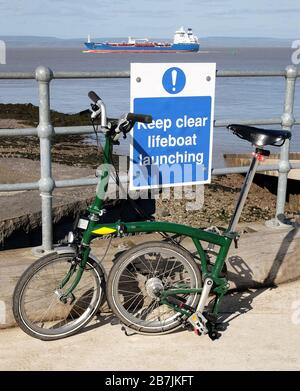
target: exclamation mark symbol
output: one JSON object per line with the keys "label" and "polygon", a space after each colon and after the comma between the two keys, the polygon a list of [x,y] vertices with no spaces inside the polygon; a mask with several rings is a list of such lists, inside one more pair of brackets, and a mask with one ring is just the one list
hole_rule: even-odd
{"label": "exclamation mark symbol", "polygon": [[172,80],[172,91],[174,91],[175,93],[176,89],[177,75],[177,70],[172,70],[171,74]]}

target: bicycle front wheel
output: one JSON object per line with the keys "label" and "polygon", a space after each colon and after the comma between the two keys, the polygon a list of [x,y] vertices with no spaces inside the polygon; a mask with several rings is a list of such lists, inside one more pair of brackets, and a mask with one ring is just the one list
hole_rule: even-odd
{"label": "bicycle front wheel", "polygon": [[[201,288],[202,284],[200,271],[198,266],[187,251],[176,245],[164,242],[148,242],[137,246],[120,255],[110,272],[107,283],[107,299],[113,312],[125,325],[143,334],[162,334],[177,329],[182,323],[182,315],[166,304],[162,304],[159,297],[164,290],[180,288]],[[200,296],[193,294],[180,294],[181,299],[189,306],[197,306]]]}
{"label": "bicycle front wheel", "polygon": [[65,303],[59,299],[67,290],[75,279],[77,272],[75,271],[65,286],[61,288],[62,282],[70,270],[72,260],[74,257],[72,253],[55,253],[46,256],[39,259],[24,272],[16,286],[13,297],[13,311],[15,319],[21,329],[31,336],[43,340],[54,340],[72,335],[87,324],[91,319],[101,304],[105,290],[104,286],[105,282],[104,275],[98,263],[92,259],[89,258],[79,283]]}

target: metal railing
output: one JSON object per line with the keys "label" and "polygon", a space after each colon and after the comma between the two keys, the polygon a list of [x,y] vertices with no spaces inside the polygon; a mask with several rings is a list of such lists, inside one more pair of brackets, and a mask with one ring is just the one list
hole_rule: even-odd
{"label": "metal railing", "polygon": [[[58,127],[54,129],[50,121],[50,83],[53,79],[124,78],[130,78],[130,72],[52,72],[48,67],[39,66],[34,73],[12,72],[0,72],[0,79],[36,79],[38,83],[39,95],[39,124],[37,128],[17,129],[0,129],[0,136],[38,136],[40,141],[40,181],[29,183],[0,184],[0,192],[27,190],[39,190],[41,198],[42,222],[42,249],[47,252],[52,250],[52,195],[54,188],[94,185],[98,182],[98,178],[84,178],[55,181],[52,177],[51,146],[51,140],[54,135],[68,135],[93,133],[92,127]],[[232,119],[215,121],[214,127],[224,127],[231,123],[237,123],[251,125],[281,125],[283,129],[291,131],[294,124],[300,124],[300,120],[296,120],[294,116],[294,100],[296,81],[300,74],[295,66],[288,66],[284,71],[217,71],[217,77],[284,77],[286,81],[285,101],[283,113],[280,117],[268,119],[258,119],[240,120]],[[260,165],[257,171],[278,171],[278,184],[276,214],[273,224],[275,226],[279,224],[276,216],[284,213],[288,174],[291,169],[300,169],[300,163],[289,163],[289,154],[290,144],[288,140],[281,148],[279,163],[270,165]],[[249,167],[237,167],[217,168],[212,170],[212,175],[221,175],[235,173],[245,173]]]}

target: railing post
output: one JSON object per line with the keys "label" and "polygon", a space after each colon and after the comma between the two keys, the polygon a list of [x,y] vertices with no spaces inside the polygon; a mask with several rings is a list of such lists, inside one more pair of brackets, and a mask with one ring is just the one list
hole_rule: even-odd
{"label": "railing post", "polygon": [[[281,147],[280,156],[278,179],[278,181],[276,211],[275,219],[272,221],[274,226],[280,226],[284,221],[284,216],[286,197],[288,177],[288,174],[291,169],[289,158],[290,144],[290,140],[286,140],[283,146]],[[294,103],[295,87],[297,75],[297,67],[291,65],[286,68],[286,87],[284,107],[284,111],[281,118],[282,122],[282,129],[286,130],[291,131],[293,126],[295,122],[294,113]]]}
{"label": "railing post", "polygon": [[44,253],[52,250],[53,233],[52,232],[52,192],[54,188],[54,182],[52,178],[51,159],[51,140],[54,132],[50,118],[50,82],[53,77],[52,71],[48,68],[40,65],[35,72],[35,77],[38,82],[39,94],[39,124],[37,128],[38,134],[40,141],[40,174],[39,187],[41,199],[42,221],[42,249]]}

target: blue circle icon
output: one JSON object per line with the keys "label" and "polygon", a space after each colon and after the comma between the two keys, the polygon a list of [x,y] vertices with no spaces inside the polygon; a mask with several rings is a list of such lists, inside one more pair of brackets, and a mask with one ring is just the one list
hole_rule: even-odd
{"label": "blue circle icon", "polygon": [[173,94],[177,94],[182,91],[185,86],[186,82],[186,78],[185,74],[180,68],[176,67],[172,67],[167,70],[164,74],[162,79],[162,83],[164,88],[168,93]]}

